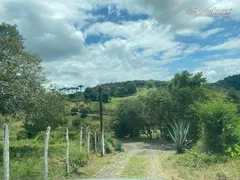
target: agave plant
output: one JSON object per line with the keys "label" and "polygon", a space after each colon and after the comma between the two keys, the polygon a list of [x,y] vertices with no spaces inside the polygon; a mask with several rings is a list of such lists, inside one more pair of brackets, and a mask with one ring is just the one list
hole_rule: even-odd
{"label": "agave plant", "polygon": [[174,142],[176,147],[177,153],[182,153],[184,152],[184,148],[192,141],[187,141],[187,135],[189,130],[190,124],[183,121],[173,122],[175,123],[170,124],[172,129],[172,133],[169,129],[169,132],[170,136]]}

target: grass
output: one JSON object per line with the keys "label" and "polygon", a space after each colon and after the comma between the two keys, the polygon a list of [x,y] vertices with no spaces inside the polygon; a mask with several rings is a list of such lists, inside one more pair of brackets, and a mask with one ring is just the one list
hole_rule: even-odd
{"label": "grass", "polygon": [[147,165],[148,167],[149,162],[147,157],[141,156],[136,156],[129,159],[128,163],[124,169],[124,171],[122,173],[121,178],[140,178],[145,177],[146,169]]}
{"label": "grass", "polygon": [[[232,160],[224,161],[223,159],[218,162],[214,160],[219,158],[218,157],[213,155],[202,155],[206,157],[201,157],[206,160],[204,160],[196,161],[198,160],[194,159],[192,155],[188,153],[184,153],[186,154],[182,154],[176,155],[177,154],[166,155],[159,160],[164,168],[165,174],[172,174],[171,179],[177,180],[180,179],[188,180],[197,179],[204,180],[202,179],[214,180],[218,180],[226,178],[229,180],[235,180],[240,179],[240,172],[238,168],[236,167],[239,167],[240,160]],[[208,162],[211,161],[210,163]]]}
{"label": "grass", "polygon": [[[44,148],[44,140],[28,139],[24,140],[20,140],[10,141],[10,178],[13,179],[18,180],[22,179],[27,180],[38,180],[43,179],[44,168],[43,164]],[[108,164],[115,160],[115,156],[112,154],[108,154],[104,157],[102,157],[98,154],[92,154],[88,161],[87,159],[86,152],[80,154],[77,140],[70,140],[70,157],[71,167],[70,169],[71,173],[69,178],[82,178],[91,177],[95,174],[101,169]],[[65,167],[66,147],[66,143],[56,142],[49,145],[49,157],[48,161],[49,165],[49,180],[60,179],[66,179]],[[0,177],[3,177],[3,163],[1,157],[0,164]],[[2,149],[0,149],[0,153],[2,157]],[[84,146],[83,149],[87,149]]]}
{"label": "grass", "polygon": [[107,165],[108,165],[115,161],[118,156],[115,155],[117,154],[107,154],[103,157],[100,157],[100,155],[93,155],[90,160],[87,166],[80,168],[81,174],[79,177],[80,178],[85,178],[94,177],[94,175],[98,172],[104,167]]}

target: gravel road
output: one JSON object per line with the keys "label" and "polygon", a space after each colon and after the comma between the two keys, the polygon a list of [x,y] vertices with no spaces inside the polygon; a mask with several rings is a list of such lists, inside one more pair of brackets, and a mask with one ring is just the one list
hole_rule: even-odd
{"label": "gravel road", "polygon": [[145,177],[141,177],[144,178],[152,178],[163,179],[161,175],[163,170],[162,166],[160,162],[159,157],[165,153],[173,153],[172,147],[168,145],[165,145],[159,141],[155,140],[137,141],[128,140],[127,142],[126,140],[122,142],[125,149],[126,147],[126,151],[120,155],[118,159],[112,164],[109,165],[96,174],[97,175],[93,178],[119,178],[121,175],[128,162],[131,157],[139,156],[143,156],[147,157],[149,161],[149,165],[146,169]]}

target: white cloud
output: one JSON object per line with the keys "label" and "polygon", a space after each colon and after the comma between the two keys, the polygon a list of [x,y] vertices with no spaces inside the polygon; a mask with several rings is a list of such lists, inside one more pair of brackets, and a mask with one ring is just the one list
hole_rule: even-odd
{"label": "white cloud", "polygon": [[[187,0],[181,1],[176,5],[177,0],[140,0],[136,1],[130,0],[113,0],[109,1],[91,0],[73,0],[69,1],[61,0],[44,0],[40,1],[24,0],[0,0],[0,21],[5,21],[13,24],[17,24],[20,32],[26,40],[25,44],[27,49],[40,55],[43,59],[43,64],[46,69],[48,75],[52,82],[60,86],[71,86],[80,84],[89,85],[95,85],[99,83],[119,81],[135,79],[170,79],[170,73],[167,64],[177,60],[182,60],[184,64],[185,57],[199,50],[235,50],[240,47],[240,43],[239,38],[231,38],[227,42],[213,46],[206,46],[203,48],[198,43],[185,43],[176,40],[176,33],[187,37],[187,35],[193,35],[205,39],[222,31],[227,31],[226,27],[221,26],[211,29],[205,28],[210,24],[215,22],[215,19],[211,17],[197,17],[183,26],[180,26],[193,16],[186,13],[188,8],[208,7],[218,1],[216,0],[194,1]],[[100,17],[106,18],[116,13],[118,19],[122,14],[122,10],[127,10],[131,14],[147,14],[149,17],[145,20],[128,21],[121,18],[121,23],[99,21]],[[240,6],[232,1],[231,3],[225,0],[216,5],[217,8],[234,8],[231,16],[235,21],[240,13],[234,9]],[[89,35],[100,35],[111,38],[106,41],[93,44],[86,44],[86,37]],[[220,77],[220,71],[226,72],[222,69],[207,69],[210,65],[206,63],[201,67],[213,78]],[[95,15],[91,12],[98,10],[103,7],[108,8],[108,14],[105,16],[101,15]],[[172,9],[167,12],[168,7]],[[189,3],[188,7],[184,7]]]}
{"label": "white cloud", "polygon": [[206,46],[201,49],[203,50],[209,51],[222,50],[226,50],[239,49],[240,47],[240,38],[230,38],[232,39],[228,39],[226,42],[213,46]]}
{"label": "white cloud", "polygon": [[203,72],[203,75],[211,82],[215,82],[228,76],[238,74],[240,73],[240,59],[225,59],[223,60],[219,60],[211,61],[207,62],[207,61],[202,63],[202,66],[194,70],[194,72]]}

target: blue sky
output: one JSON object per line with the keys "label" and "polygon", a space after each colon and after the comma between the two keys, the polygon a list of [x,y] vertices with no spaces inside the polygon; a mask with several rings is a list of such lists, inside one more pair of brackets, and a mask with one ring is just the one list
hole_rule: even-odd
{"label": "blue sky", "polygon": [[[214,82],[227,76],[240,73],[240,2],[236,0],[205,0],[201,1],[183,0],[109,0],[105,1],[93,0],[73,0],[68,2],[64,0],[44,0],[40,1],[24,0],[0,0],[0,20],[12,24],[17,24],[20,32],[26,40],[25,45],[28,51],[40,54],[47,76],[51,83],[60,87],[67,86],[75,86],[81,84],[85,86],[93,86],[102,83],[141,79],[149,79],[168,80],[172,78],[175,73],[185,70],[195,73],[201,71],[209,82]],[[227,17],[221,16],[217,17],[204,14],[188,14],[189,9],[196,9],[231,10]]]}

